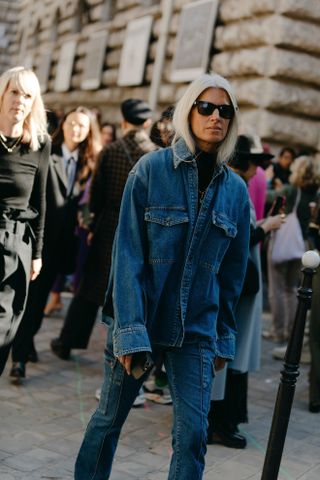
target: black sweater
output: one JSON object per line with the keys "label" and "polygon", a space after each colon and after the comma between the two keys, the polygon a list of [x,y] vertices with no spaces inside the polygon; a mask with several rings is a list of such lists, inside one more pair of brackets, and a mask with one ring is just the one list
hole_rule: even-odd
{"label": "black sweater", "polygon": [[[33,258],[40,258],[42,249],[46,201],[46,182],[48,170],[48,162],[50,151],[50,142],[48,138],[41,145],[38,151],[32,151],[27,144],[21,144],[12,152],[8,152],[0,143],[0,205],[21,211],[26,211],[30,206],[38,212],[38,216],[32,221],[32,225],[36,238],[33,253]],[[8,147],[17,140],[8,138]]]}

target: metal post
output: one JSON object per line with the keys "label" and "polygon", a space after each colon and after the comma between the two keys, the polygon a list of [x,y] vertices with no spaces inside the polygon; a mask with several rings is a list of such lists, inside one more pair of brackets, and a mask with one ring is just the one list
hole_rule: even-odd
{"label": "metal post", "polygon": [[310,308],[312,295],[312,278],[320,262],[319,255],[314,251],[308,251],[302,256],[303,270],[303,279],[302,284],[298,290],[298,305],[294,323],[285,356],[284,364],[284,368],[281,372],[281,376],[274,410],[273,417],[265,459],[262,473],[261,480],[277,480],[288,426],[294,395],[296,382],[299,375],[299,364],[303,344],[303,340],[307,310]]}

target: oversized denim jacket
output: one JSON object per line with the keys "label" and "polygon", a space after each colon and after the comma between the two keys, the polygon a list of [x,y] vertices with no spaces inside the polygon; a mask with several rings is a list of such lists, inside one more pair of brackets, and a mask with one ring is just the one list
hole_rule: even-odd
{"label": "oversized denim jacket", "polygon": [[242,286],[247,262],[249,238],[249,203],[246,185],[241,178],[224,165],[217,168],[199,209],[198,202],[198,172],[195,159],[181,138],[171,147],[144,155],[130,172],[123,195],[118,226],[113,249],[112,264],[106,300],[112,295],[113,318],[104,314],[103,320],[113,330],[113,349],[116,356],[142,351],[152,351],[152,346],[181,347],[186,332],[196,338],[206,338],[213,341],[216,355],[229,359],[234,357],[236,329],[234,311]]}

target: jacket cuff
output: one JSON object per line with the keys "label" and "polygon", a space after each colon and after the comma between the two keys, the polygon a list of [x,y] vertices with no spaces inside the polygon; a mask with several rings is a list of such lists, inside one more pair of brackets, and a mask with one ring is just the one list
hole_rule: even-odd
{"label": "jacket cuff", "polygon": [[217,339],[216,344],[216,356],[227,359],[228,360],[233,360],[235,355],[235,335],[231,334],[221,336]]}
{"label": "jacket cuff", "polygon": [[129,327],[119,328],[114,331],[113,343],[114,351],[114,355],[117,357],[143,351],[152,351],[149,338],[145,326],[131,326]]}

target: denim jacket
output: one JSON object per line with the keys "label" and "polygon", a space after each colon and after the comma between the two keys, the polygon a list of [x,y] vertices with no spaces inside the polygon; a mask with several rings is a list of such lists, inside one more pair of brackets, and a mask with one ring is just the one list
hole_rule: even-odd
{"label": "denim jacket", "polygon": [[247,262],[249,239],[249,203],[246,185],[241,178],[224,165],[217,167],[199,209],[198,200],[198,172],[195,159],[182,139],[171,147],[144,155],[130,172],[123,195],[118,226],[113,247],[112,264],[106,301],[112,296],[113,318],[104,314],[103,319],[113,331],[113,349],[116,356],[142,351],[152,351],[152,346],[179,347],[187,336],[212,340],[217,355],[230,360],[234,357],[236,329],[234,311],[242,286]]}

